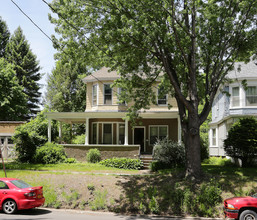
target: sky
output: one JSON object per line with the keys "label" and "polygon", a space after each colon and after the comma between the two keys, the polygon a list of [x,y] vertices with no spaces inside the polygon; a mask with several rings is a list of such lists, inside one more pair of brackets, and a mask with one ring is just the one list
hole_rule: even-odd
{"label": "sky", "polygon": [[[46,90],[46,80],[47,74],[50,74],[55,65],[54,55],[57,51],[53,48],[52,43],[30,20],[13,4],[11,0],[0,0],[0,14],[1,18],[5,21],[11,34],[20,26],[23,31],[23,33],[28,41],[31,51],[36,55],[39,62],[39,66],[41,67],[40,73],[45,73],[45,74],[39,83],[43,85],[40,91],[44,94]],[[54,25],[49,22],[47,14],[51,12],[47,5],[41,0],[13,0],[48,36],[55,34],[54,29]],[[48,4],[52,0],[47,0]]]}

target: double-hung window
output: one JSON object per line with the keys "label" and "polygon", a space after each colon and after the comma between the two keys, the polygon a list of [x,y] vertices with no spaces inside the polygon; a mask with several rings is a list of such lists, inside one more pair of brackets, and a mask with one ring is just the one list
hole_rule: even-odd
{"label": "double-hung window", "polygon": [[240,105],[239,87],[233,87],[232,90],[232,107],[236,107]]}
{"label": "double-hung window", "polygon": [[109,124],[103,124],[103,144],[112,144],[112,140],[113,138],[112,133],[113,135],[112,130],[112,125],[111,123]]}
{"label": "double-hung window", "polygon": [[167,105],[167,95],[164,90],[164,87],[163,86],[159,86],[158,91],[158,101],[157,99],[158,105]]}
{"label": "double-hung window", "polygon": [[97,105],[97,84],[95,84],[94,86],[93,84],[92,91],[92,105],[95,106]]}
{"label": "double-hung window", "polygon": [[150,126],[150,144],[151,146],[155,144],[158,139],[161,140],[167,137],[168,135],[168,126],[166,125],[161,125],[159,126]]}
{"label": "double-hung window", "polygon": [[248,86],[246,92],[246,106],[257,106],[257,86]]}
{"label": "double-hung window", "polygon": [[216,129],[212,129],[212,146],[216,146],[217,143],[216,139],[217,141]]}
{"label": "double-hung window", "polygon": [[112,89],[110,84],[105,84],[104,87],[104,104],[111,105],[112,103]]}
{"label": "double-hung window", "polygon": [[126,102],[125,101],[121,102],[120,97],[124,91],[124,89],[122,88],[118,88],[118,99],[119,105],[126,105]]}

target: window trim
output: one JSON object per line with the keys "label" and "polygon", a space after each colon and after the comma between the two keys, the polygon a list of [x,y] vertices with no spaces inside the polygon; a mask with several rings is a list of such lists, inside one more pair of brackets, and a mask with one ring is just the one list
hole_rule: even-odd
{"label": "window trim", "polygon": [[[104,83],[103,86],[103,104],[106,105],[112,105],[113,103],[113,89],[111,87],[112,84],[110,83]],[[105,92],[105,86],[108,85],[109,85],[111,90],[111,103],[110,104],[106,104],[105,101],[106,101],[105,96],[106,95]]]}
{"label": "window trim", "polygon": [[[92,87],[92,106],[97,106],[98,104],[98,84],[93,84]],[[96,96],[95,105],[94,103],[94,87],[96,87]]]}
{"label": "window trim", "polygon": [[167,127],[167,136],[165,137],[169,138],[169,125],[149,125],[149,137],[148,135],[149,139],[149,146],[152,146],[155,145],[151,143],[151,127],[157,127],[158,129],[158,139],[159,137],[159,128],[162,127]]}
{"label": "window trim", "polygon": [[[111,132],[112,136],[111,143],[109,144],[113,145],[113,138],[114,134],[113,130],[114,132],[113,126],[114,128],[113,124],[115,123],[111,122],[101,122],[102,124],[102,144],[106,144],[104,142],[104,125],[107,124],[111,124],[112,131]],[[108,145],[107,143],[106,145]]]}
{"label": "window trim", "polygon": [[[245,107],[251,107],[249,108],[254,107],[256,107],[257,105],[257,103],[256,103],[253,105],[247,105],[247,90],[245,90]],[[250,84],[246,87],[250,88],[248,87],[255,87],[257,92],[257,86],[257,85],[251,84]],[[256,92],[256,95],[252,95],[249,97],[257,97],[257,94]]]}
{"label": "window trim", "polygon": [[94,144],[93,141],[93,137],[94,133],[93,132],[93,127],[95,123],[96,125],[96,144],[99,144],[99,123],[97,122],[92,122],[92,131],[91,136],[92,140],[91,138],[91,143]]}
{"label": "window trim", "polygon": [[159,92],[160,94],[159,90],[161,89],[160,86],[159,86],[157,90],[157,105],[160,106],[167,106],[168,104],[168,94],[165,94],[165,96],[166,104],[159,104],[159,100],[165,100],[163,99],[159,99]]}
{"label": "window trim", "polygon": [[[240,97],[240,85],[232,85],[231,88],[231,99],[230,104],[231,108],[237,108],[241,106]],[[235,106],[233,103],[233,97],[238,97],[238,105]],[[238,88],[238,96],[233,96],[233,90],[234,88]]]}
{"label": "window trim", "polygon": [[[217,128],[211,128],[211,146],[213,147],[217,147],[218,145],[218,137],[217,139],[218,135],[217,136],[218,133]],[[213,141],[214,139],[214,137],[215,139],[215,145]],[[215,131],[215,137],[214,136],[214,132],[212,131]]]}
{"label": "window trim", "polygon": [[[116,125],[116,136],[117,134],[116,140],[116,144],[119,145],[124,145],[124,144],[120,144],[119,142],[119,138],[120,132],[119,127],[120,125],[124,125],[125,128],[125,123],[121,122],[117,122]],[[124,142],[125,144],[125,135],[126,135],[124,130]]]}

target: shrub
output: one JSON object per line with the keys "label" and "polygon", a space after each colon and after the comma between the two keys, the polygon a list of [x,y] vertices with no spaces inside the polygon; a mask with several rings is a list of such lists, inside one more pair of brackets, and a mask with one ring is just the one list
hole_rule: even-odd
{"label": "shrub", "polygon": [[66,158],[64,162],[65,163],[77,163],[77,160],[74,158]]}
{"label": "shrub", "polygon": [[110,158],[112,159],[107,159],[100,162],[100,164],[108,167],[112,167],[122,169],[133,169],[137,170],[141,169],[143,165],[141,160],[137,159],[123,158]]}
{"label": "shrub", "polygon": [[[17,160],[20,162],[27,163],[32,163],[34,162],[34,158],[36,151],[37,148],[41,146],[47,142],[48,121],[44,113],[47,112],[44,110],[38,114],[36,118],[33,119],[29,122],[16,128],[13,138],[12,138],[14,142],[17,155]],[[55,122],[52,122],[52,137],[53,141],[58,136],[57,127]]]}
{"label": "shrub", "polygon": [[150,170],[153,172],[160,170],[167,169],[171,168],[170,164],[165,163],[158,161],[152,161],[150,165]]}
{"label": "shrub", "polygon": [[58,163],[65,162],[67,158],[67,156],[65,152],[63,147],[59,145],[52,143],[46,143],[45,145],[41,147],[36,150],[35,161],[36,163],[49,164],[54,164]]}
{"label": "shrub", "polygon": [[241,159],[243,168],[244,167],[253,165],[255,160],[257,157],[256,153],[257,151],[257,120],[253,118],[243,118],[238,121],[238,122],[234,124],[230,130],[229,130],[227,139],[225,139],[224,144],[224,149],[227,154],[228,155],[232,157],[232,158]]}
{"label": "shrub", "polygon": [[231,166],[232,164],[231,160],[226,158],[218,157],[210,157],[209,159],[205,159],[203,162],[203,163],[212,165],[227,166]]}
{"label": "shrub", "polygon": [[99,150],[97,149],[90,149],[87,154],[86,158],[88,162],[92,163],[96,163],[100,161],[101,159],[101,154]]}
{"label": "shrub", "polygon": [[85,144],[85,134],[81,134],[83,135],[76,136],[72,141],[73,144]]}
{"label": "shrub", "polygon": [[162,166],[166,165],[169,167],[175,167],[184,166],[185,162],[185,150],[184,145],[177,143],[166,138],[162,140],[158,140],[153,149],[153,160],[158,161]]}

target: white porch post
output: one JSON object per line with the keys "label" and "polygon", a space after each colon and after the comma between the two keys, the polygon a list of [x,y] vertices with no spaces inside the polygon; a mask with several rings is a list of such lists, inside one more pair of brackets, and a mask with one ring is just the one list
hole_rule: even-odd
{"label": "white porch post", "polygon": [[48,119],[48,142],[51,143],[51,119]]}
{"label": "white porch post", "polygon": [[125,136],[124,145],[128,145],[128,119],[125,119]]}
{"label": "white porch post", "polygon": [[85,141],[85,145],[88,145],[89,143],[89,118],[86,118],[86,128]]}
{"label": "white porch post", "polygon": [[182,134],[181,130],[181,126],[180,117],[177,118],[178,122],[178,143],[181,143],[181,139],[182,135],[180,134]]}
{"label": "white porch post", "polygon": [[62,140],[62,122],[59,122],[59,141],[61,144]]}

